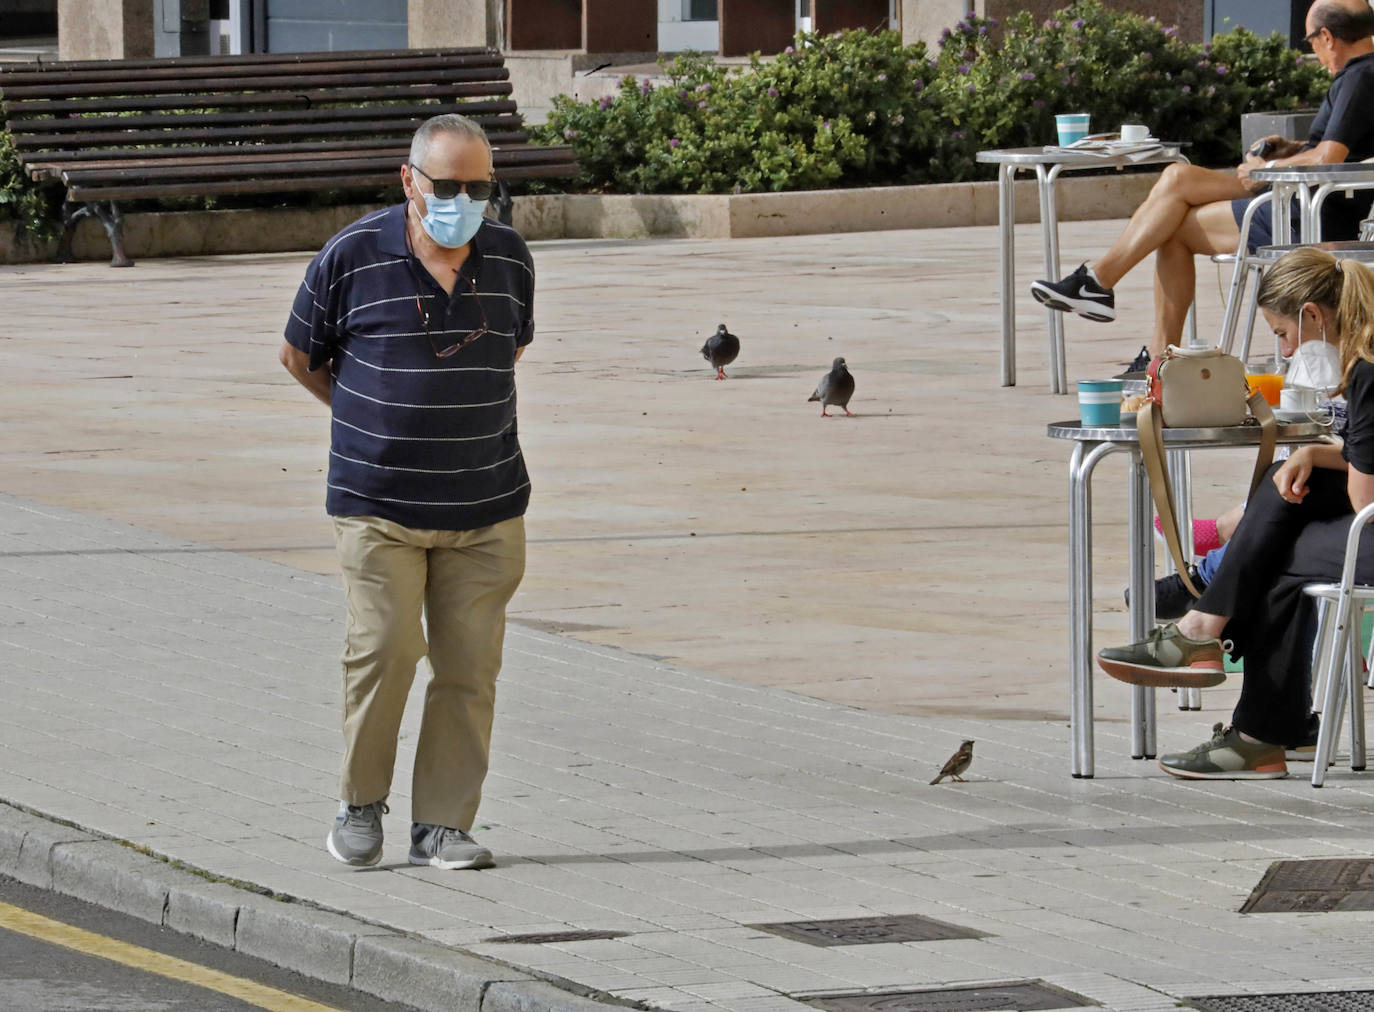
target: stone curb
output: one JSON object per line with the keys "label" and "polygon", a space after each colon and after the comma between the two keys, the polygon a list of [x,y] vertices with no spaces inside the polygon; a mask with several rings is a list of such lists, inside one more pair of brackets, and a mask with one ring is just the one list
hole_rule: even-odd
{"label": "stone curb", "polygon": [[[999,214],[996,182],[976,182],[728,195],[635,195],[545,194],[516,197],[513,212],[515,226],[527,240],[635,238],[732,238],[995,225]],[[373,204],[314,209],[281,208],[128,214],[124,220],[125,245],[133,259],[146,258],[316,251],[341,228],[375,208]],[[1066,221],[1130,217],[1160,174],[1148,171],[1062,177],[1058,182],[1060,219]],[[14,222],[0,220],[0,264],[49,262],[55,243],[35,245],[17,237]],[[110,250],[104,231],[96,220],[82,219],[77,228],[72,249],[77,260],[109,260]],[[1017,223],[1038,222],[1036,181],[1024,178],[1015,184]]]}
{"label": "stone curb", "polygon": [[624,1006],[572,993],[518,969],[327,910],[281,900],[204,878],[112,840],[0,803],[0,874],[176,930],[327,982],[346,985],[373,996],[436,1012],[594,1012]]}

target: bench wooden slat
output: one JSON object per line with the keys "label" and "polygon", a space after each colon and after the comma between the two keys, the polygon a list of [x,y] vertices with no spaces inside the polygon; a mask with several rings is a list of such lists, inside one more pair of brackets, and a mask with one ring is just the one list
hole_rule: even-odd
{"label": "bench wooden slat", "polygon": [[[141,198],[276,192],[350,188],[383,187],[399,184],[399,175],[393,171],[360,174],[347,180],[347,185],[335,174],[294,178],[267,177],[251,180],[228,180],[185,183],[123,184],[76,186],[70,188],[71,199],[80,201],[137,199]],[[554,178],[568,176],[568,164],[555,162],[546,163],[530,162],[520,166],[520,178]]]}
{"label": "bench wooden slat", "polygon": [[480,57],[500,59],[500,53],[486,47],[438,47],[398,50],[353,50],[276,53],[217,54],[137,59],[55,61],[42,56],[30,61],[0,63],[0,71],[63,73],[81,70],[108,70],[115,64],[122,69],[152,69],[263,64],[302,65],[331,62],[394,60],[400,56],[408,59]]}
{"label": "bench wooden slat", "polygon": [[153,115],[105,116],[7,121],[11,131],[17,126],[25,132],[67,133],[78,141],[86,131],[94,133],[116,129],[135,131],[148,128],[163,130],[197,129],[206,126],[340,122],[369,119],[375,122],[378,115],[384,114],[389,118],[422,118],[443,113],[458,113],[477,119],[489,115],[511,114],[516,112],[516,103],[508,100],[416,104],[401,104],[354,106],[339,108],[318,108],[262,110],[247,110],[239,112],[179,114],[174,112]]}
{"label": "bench wooden slat", "polygon": [[[385,133],[392,136],[409,135],[423,122],[422,116],[390,120],[359,121],[352,123],[296,124],[196,129],[185,128],[174,131],[132,131],[101,134],[81,135],[80,141],[85,146],[110,145],[166,144],[181,141],[233,140],[251,142],[264,137],[350,135],[354,134]],[[37,150],[71,141],[72,137],[67,134],[14,135],[14,146],[22,152]],[[519,116],[472,117],[486,129],[489,121],[495,127],[519,127]]]}
{"label": "bench wooden slat", "polygon": [[[63,63],[32,63],[0,65],[2,77],[17,86],[44,86],[60,79],[89,84],[104,82],[158,81],[175,82],[184,79],[217,79],[230,82],[267,77],[387,72],[396,70],[398,62],[416,70],[430,67],[484,71],[504,68],[504,60],[498,52],[482,50],[444,52],[405,51],[399,57],[395,51],[374,51],[364,58],[305,61],[283,59],[279,53],[272,60],[250,61],[237,57],[220,57],[198,62],[164,59],[149,61],[91,61],[86,66]],[[336,58],[341,54],[325,54]]]}
{"label": "bench wooden slat", "polygon": [[250,89],[317,88],[331,86],[357,86],[364,83],[393,84],[431,84],[449,81],[508,80],[508,71],[502,67],[488,69],[398,70],[281,76],[244,77],[230,81],[223,77],[168,79],[131,79],[127,81],[67,81],[54,77],[47,82],[28,85],[8,83],[0,77],[0,86],[7,100],[30,98],[76,98],[88,96],[167,94],[169,84],[175,84],[177,93],[212,93]]}
{"label": "bench wooden slat", "polygon": [[30,117],[69,113],[84,113],[167,108],[188,109],[226,107],[292,106],[309,107],[344,102],[359,102],[396,99],[405,100],[440,99],[456,97],[494,97],[511,95],[513,88],[509,81],[491,81],[482,82],[347,88],[323,90],[259,91],[244,94],[127,96],[118,98],[53,100],[35,99],[2,102],[0,106],[11,120],[22,126],[28,124]]}

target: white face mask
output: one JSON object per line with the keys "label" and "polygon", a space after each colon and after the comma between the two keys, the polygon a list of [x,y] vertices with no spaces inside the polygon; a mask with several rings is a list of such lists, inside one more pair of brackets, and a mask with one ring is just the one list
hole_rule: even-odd
{"label": "white face mask", "polygon": [[1284,382],[1286,386],[1313,388],[1323,391],[1323,396],[1329,396],[1339,388],[1341,381],[1341,364],[1339,350],[1325,340],[1324,327],[1322,339],[1302,341],[1302,321],[1300,313],[1298,321],[1298,345],[1293,355],[1286,360],[1289,364]]}

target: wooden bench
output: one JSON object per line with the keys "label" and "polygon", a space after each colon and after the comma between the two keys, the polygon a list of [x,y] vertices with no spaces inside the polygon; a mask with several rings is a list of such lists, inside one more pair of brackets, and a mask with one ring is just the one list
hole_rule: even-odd
{"label": "wooden bench", "polygon": [[66,188],[59,259],[71,260],[71,232],[81,216],[97,216],[111,239],[113,267],[132,264],[124,251],[118,202],[148,198],[380,188],[396,184],[415,129],[428,117],[456,111],[479,121],[490,139],[499,186],[495,202],[503,221],[510,221],[509,181],[574,175],[577,167],[570,147],[529,145],[499,50],[469,48],[331,53],[266,54],[125,61],[59,61],[0,65],[0,106],[23,167],[31,178],[59,180]]}

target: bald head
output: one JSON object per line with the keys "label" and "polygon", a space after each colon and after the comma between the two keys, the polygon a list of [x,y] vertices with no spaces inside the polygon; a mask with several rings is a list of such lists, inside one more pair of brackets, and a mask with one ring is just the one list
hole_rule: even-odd
{"label": "bald head", "polygon": [[1335,39],[1347,43],[1356,43],[1369,40],[1374,34],[1374,11],[1367,0],[1317,0],[1309,10],[1307,22],[1309,33],[1326,28]]}

